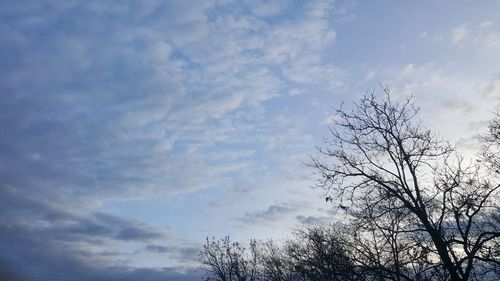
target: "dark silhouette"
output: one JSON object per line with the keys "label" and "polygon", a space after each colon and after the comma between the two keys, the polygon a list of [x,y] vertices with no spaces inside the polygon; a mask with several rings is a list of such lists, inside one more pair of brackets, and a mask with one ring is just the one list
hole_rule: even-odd
{"label": "dark silhouette", "polygon": [[233,281],[252,281],[257,280],[257,259],[256,242],[251,240],[249,252],[244,246],[237,242],[232,242],[228,235],[221,240],[207,239],[202,252],[200,254],[199,258],[200,262],[206,266],[206,280]]}
{"label": "dark silhouette", "polygon": [[[416,117],[419,110],[413,104],[410,98],[400,102],[394,102],[388,89],[384,88],[385,98],[378,100],[373,93],[365,95],[350,111],[341,107],[336,111],[337,117],[330,129],[331,134],[324,147],[319,149],[321,155],[315,158],[311,164],[320,174],[319,187],[326,189],[343,204],[349,207],[345,209],[351,220],[352,233],[357,233],[356,238],[352,235],[349,241],[356,263],[363,266],[373,275],[385,280],[479,280],[492,278],[500,265],[499,254],[500,222],[499,177],[490,169],[498,169],[498,116],[491,124],[489,133],[485,138],[484,152],[480,160],[470,164],[449,144],[425,129]],[[490,165],[481,165],[482,161]]]}
{"label": "dark silhouette", "polygon": [[336,111],[337,117],[330,128],[330,137],[310,164],[319,174],[318,187],[327,190],[325,201],[338,206],[346,216],[344,224],[306,228],[295,233],[292,239],[281,244],[273,242],[258,243],[252,241],[248,253],[239,243],[231,243],[228,237],[220,241],[208,241],[200,256],[200,261],[207,266],[208,279],[227,281],[260,280],[280,281],[307,280],[405,280],[425,281],[444,280],[459,281],[500,280],[500,172],[500,113],[490,122],[488,132],[481,137],[482,152],[469,162],[451,145],[427,130],[417,118],[419,110],[413,105],[411,97],[402,101],[394,101],[388,89],[383,88],[385,95],[380,100],[372,93],[366,95],[349,110],[342,107]]}
{"label": "dark silhouette", "polygon": [[200,256],[201,263],[205,265],[206,273],[206,280],[233,281],[251,281],[255,280],[270,281],[304,281],[308,280],[341,281],[356,281],[366,280],[363,276],[363,272],[356,267],[342,244],[344,232],[330,226],[319,226],[301,229],[295,232],[292,239],[287,240],[280,247],[277,242],[270,241],[258,243],[254,241],[250,241],[250,249],[245,249],[240,243],[232,242],[227,236],[221,240],[208,240]]}

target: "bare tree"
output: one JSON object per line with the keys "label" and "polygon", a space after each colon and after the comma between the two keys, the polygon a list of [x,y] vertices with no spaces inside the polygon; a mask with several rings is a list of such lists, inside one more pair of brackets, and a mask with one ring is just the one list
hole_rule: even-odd
{"label": "bare tree", "polygon": [[257,260],[256,243],[253,239],[250,243],[249,251],[238,242],[232,242],[228,235],[221,240],[207,239],[203,249],[200,254],[199,260],[205,267],[206,273],[206,280],[229,281],[253,281],[257,280]]}
{"label": "bare tree", "polygon": [[297,280],[297,276],[295,272],[295,268],[286,251],[286,248],[271,240],[269,240],[260,244],[258,254],[261,273],[262,280],[269,281],[292,281]]}
{"label": "bare tree", "polygon": [[289,260],[292,265],[297,279],[302,280],[333,281],[340,280],[350,281],[351,280],[364,280],[362,276],[355,266],[342,243],[342,236],[345,234],[330,225],[318,226],[301,229],[296,232],[293,240],[288,241],[286,247],[286,253]]}
{"label": "bare tree", "polygon": [[[482,158],[478,161],[483,162],[490,174],[495,176],[498,180],[500,176],[500,111],[497,111],[494,117],[490,122],[488,128],[488,133],[482,136],[483,145]],[[496,273],[497,276],[500,276],[500,241],[492,239],[490,249],[490,255],[489,259],[495,261],[496,265],[492,270]],[[490,223],[500,226],[500,211],[491,216]]]}
{"label": "bare tree", "polygon": [[365,280],[361,273],[354,265],[342,244],[342,232],[330,226],[318,226],[304,228],[293,233],[292,238],[280,243],[269,241],[257,243],[252,241],[249,249],[245,249],[240,243],[231,242],[228,236],[221,240],[207,240],[206,245],[200,255],[200,260],[207,272],[206,280],[235,281],[252,281],[256,280],[269,281],[304,281],[308,280],[319,281],[333,281],[337,280],[354,281],[361,281]]}
{"label": "bare tree", "polygon": [[[358,262],[372,260],[367,266],[392,280],[421,280],[442,278],[454,281],[490,278],[499,265],[498,244],[500,235],[499,204],[498,192],[500,185],[497,177],[486,170],[480,161],[468,165],[451,145],[440,139],[422,126],[416,118],[418,110],[409,98],[401,102],[394,102],[388,89],[384,89],[385,97],[379,100],[373,93],[365,95],[351,110],[339,108],[324,149],[319,148],[320,156],[312,159],[312,165],[320,175],[319,186],[328,190],[352,218],[352,224],[359,227],[356,240],[362,241],[372,241],[371,245],[357,245],[358,252],[367,256]],[[499,139],[493,130],[490,137]]]}
{"label": "bare tree", "polygon": [[347,233],[342,236],[342,243],[348,254],[351,261],[355,268],[364,275],[366,280],[403,280],[430,281],[447,280],[446,273],[436,266],[431,266],[429,251],[428,247],[429,243],[424,236],[413,233],[409,235],[403,231],[399,214],[394,215],[396,216],[390,217],[383,221],[379,219],[376,221],[365,220],[364,224],[358,223],[354,223],[347,228]]}
{"label": "bare tree", "polygon": [[497,112],[494,118],[490,121],[487,134],[485,134],[480,138],[483,142],[483,148],[482,159],[488,167],[490,171],[496,174],[500,174],[500,112]]}

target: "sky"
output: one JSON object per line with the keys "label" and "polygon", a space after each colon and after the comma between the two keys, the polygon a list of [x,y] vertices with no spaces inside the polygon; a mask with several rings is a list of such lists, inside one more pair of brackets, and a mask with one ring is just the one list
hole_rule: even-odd
{"label": "sky", "polygon": [[316,177],[306,164],[327,135],[334,108],[344,103],[347,108],[367,91],[382,94],[381,85],[389,87],[395,100],[412,95],[421,110],[419,117],[428,128],[457,144],[458,149],[472,155],[479,144],[474,136],[482,132],[500,101],[500,1],[395,1],[257,0],[253,1],[121,0],[112,1],[74,0],[0,0],[0,274],[15,280],[166,280],[183,281],[202,280],[197,256],[206,238],[230,235],[233,240],[264,239],[283,239],[298,225],[334,222],[339,217],[333,205],[324,201],[325,191],[313,189]]}

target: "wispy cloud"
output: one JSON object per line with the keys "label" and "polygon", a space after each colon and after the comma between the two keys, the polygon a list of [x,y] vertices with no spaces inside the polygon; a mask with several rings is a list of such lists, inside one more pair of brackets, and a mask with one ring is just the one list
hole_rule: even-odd
{"label": "wispy cloud", "polygon": [[296,219],[300,224],[307,225],[324,225],[332,222],[332,217],[326,216],[310,216],[298,215],[297,217],[296,215]]}
{"label": "wispy cloud", "polygon": [[457,44],[464,40],[468,32],[468,30],[466,26],[464,25],[457,27],[451,31],[452,36],[452,42],[455,44]]}
{"label": "wispy cloud", "polygon": [[465,24],[458,27],[452,30],[452,42],[456,45],[461,46],[461,48],[469,48],[471,49],[487,55],[492,55],[500,49],[500,34],[498,30],[491,28],[494,26],[494,22],[490,21],[483,21],[477,25],[471,26]]}
{"label": "wispy cloud", "polygon": [[196,260],[199,254],[202,249],[201,247],[189,246],[185,246],[181,247],[177,246],[168,246],[156,245],[152,244],[146,246],[146,250],[158,254],[166,254],[173,258],[177,259],[181,262],[185,262],[192,263]]}
{"label": "wispy cloud", "polygon": [[285,218],[285,216],[292,214],[298,211],[305,206],[301,204],[297,203],[286,203],[282,204],[276,204],[270,205],[267,209],[259,211],[250,212],[246,212],[244,216],[237,219],[246,224],[263,224],[268,225],[276,222]]}
{"label": "wispy cloud", "polygon": [[442,130],[444,135],[459,137],[462,127],[475,126],[487,119],[485,108],[498,100],[498,30],[495,16],[487,13],[499,9],[476,7],[484,13],[472,14],[463,2],[457,9],[466,25],[440,18],[413,26],[410,18],[418,16],[405,4],[393,5],[384,18],[374,17],[373,4],[338,1],[161,1],[0,1],[0,92],[0,179],[0,259],[15,271],[31,276],[44,276],[80,280],[193,280],[197,274],[190,270],[199,241],[205,236],[265,227],[268,235],[280,233],[292,224],[322,221],[326,215],[312,212],[319,196],[310,190],[311,171],[303,166],[325,132],[324,121],[341,97],[347,102],[358,94],[377,86],[377,79],[394,87],[398,97],[413,91],[418,103],[435,119],[429,124],[451,124]]}
{"label": "wispy cloud", "polygon": [[[98,211],[112,202],[153,198],[159,195],[169,196],[236,185],[235,173],[249,179],[246,186],[258,186],[252,178],[261,171],[249,160],[267,153],[261,146],[271,149],[299,142],[304,139],[298,129],[290,129],[273,113],[267,112],[264,103],[310,85],[324,88],[341,84],[343,70],[334,64],[320,63],[328,47],[335,42],[336,34],[328,17],[334,8],[329,1],[316,1],[300,4],[284,1],[236,3],[220,1],[197,3],[186,1],[162,1],[106,3],[95,1],[72,1],[68,3],[29,1],[24,3],[4,2],[0,5],[1,56],[4,63],[0,68],[0,89],[6,94],[0,105],[2,133],[0,144],[3,201],[8,200],[10,208],[2,219],[3,225],[19,232],[32,245],[38,244],[33,234],[40,231],[53,247],[64,247],[66,254],[81,257],[89,264],[112,265],[120,259],[126,263],[129,258],[119,250],[115,256],[94,254],[90,251],[109,253],[117,244],[130,249],[134,243],[155,245],[168,237],[157,226]],[[20,259],[26,258],[22,250],[12,248],[9,253]],[[295,17],[283,17],[282,12],[294,10]],[[278,125],[281,132],[269,138]],[[284,211],[278,207],[267,214]],[[41,263],[43,256],[36,255]]]}

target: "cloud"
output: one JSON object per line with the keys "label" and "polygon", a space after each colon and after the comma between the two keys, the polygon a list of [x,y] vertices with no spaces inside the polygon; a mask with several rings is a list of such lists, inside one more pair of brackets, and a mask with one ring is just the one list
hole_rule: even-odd
{"label": "cloud", "polygon": [[332,222],[333,221],[331,216],[307,216],[299,215],[295,217],[297,221],[301,224],[310,225],[324,225]]}
{"label": "cloud", "polygon": [[[0,238],[2,249],[0,257],[0,263],[2,260],[2,274],[6,268],[14,280],[20,279],[24,280],[54,279],[89,280],[137,280],[137,278],[144,280],[199,280],[199,273],[189,269],[176,268],[146,269],[135,268],[117,263],[116,254],[111,255],[104,253],[100,256],[86,247],[74,248],[68,248],[67,243],[59,243],[40,232],[31,232],[27,230],[0,228]],[[115,263],[114,267],[109,265]]]}
{"label": "cloud", "polygon": [[483,97],[495,99],[496,98],[497,100],[500,99],[500,77],[498,77],[489,82],[488,84],[484,89],[482,93],[482,95]]}
{"label": "cloud", "polygon": [[495,24],[491,21],[484,21],[480,23],[479,26],[481,28],[489,28],[493,26]]}
{"label": "cloud", "polygon": [[457,44],[464,40],[468,32],[466,26],[462,25],[463,26],[456,27],[456,28],[452,30],[452,42],[455,44]]}
{"label": "cloud", "polygon": [[102,239],[110,240],[147,241],[153,239],[157,239],[166,238],[166,233],[163,233],[139,221],[130,220],[110,214],[99,212],[84,214],[67,211],[56,205],[32,200],[13,194],[2,192],[2,196],[9,202],[0,208],[5,215],[1,221],[3,227],[10,229],[24,229],[31,231],[38,231],[46,235],[48,239],[56,241],[78,241],[92,243],[96,242],[101,244]]}
{"label": "cloud", "polygon": [[463,114],[467,114],[471,112],[474,108],[474,105],[470,102],[466,100],[454,99],[449,99],[451,100],[446,100],[441,103],[442,106],[450,110],[454,110],[458,111]]}
{"label": "cloud", "polygon": [[406,64],[402,72],[403,75],[409,75],[413,73],[415,68],[414,64]]}
{"label": "cloud", "polygon": [[[352,69],[341,66],[344,45],[334,46],[339,41],[352,36],[348,21],[354,18],[349,9],[353,4],[329,1],[121,1],[34,1],[0,1],[0,91],[4,93],[0,107],[0,214],[0,259],[18,274],[76,280],[190,280],[198,275],[191,270],[198,248],[188,240],[203,232],[224,231],[218,226],[222,217],[229,219],[222,228],[229,231],[243,224],[250,226],[274,225],[268,232],[280,232],[288,221],[310,223],[322,220],[321,216],[298,214],[308,208],[298,203],[275,203],[273,197],[286,202],[310,192],[299,188],[310,184],[309,171],[301,164],[311,151],[327,103],[336,102],[328,92],[347,93],[345,99],[351,99]],[[458,117],[484,118],[484,100],[496,100],[497,82],[489,77],[481,81],[450,71],[455,66],[441,67],[414,61],[406,67],[399,65],[389,75],[400,92],[418,91],[417,99],[434,114],[431,123],[452,122],[448,129],[460,133],[459,126],[472,126]],[[498,37],[491,24],[457,26],[450,36],[461,51],[471,48],[489,56],[496,54]],[[361,80],[387,77],[387,72],[362,61]],[[216,213],[207,215],[205,207],[225,200],[236,198],[233,204],[220,204]],[[151,209],[168,209],[165,214],[149,213]],[[174,225],[168,232],[164,231],[165,220]],[[230,216],[248,211],[235,221]],[[436,102],[435,93],[444,93]],[[145,208],[132,209],[135,203]],[[436,32],[425,28],[430,35]]]}
{"label": "cloud", "polygon": [[147,245],[146,248],[146,250],[156,253],[167,253],[172,251],[172,249],[171,247],[155,245]]}
{"label": "cloud", "polygon": [[458,45],[462,48],[468,48],[490,56],[494,54],[500,49],[500,34],[497,30],[493,29],[493,22],[489,21],[485,21],[476,26],[467,27],[467,25],[462,25],[452,30],[452,42],[456,45]]}
{"label": "cloud", "polygon": [[242,217],[238,219],[238,220],[247,224],[269,224],[277,221],[282,219],[286,216],[299,210],[300,210],[301,206],[300,204],[293,204],[287,203],[285,204],[275,204],[271,205],[265,210],[252,212],[248,212]]}
{"label": "cloud", "polygon": [[374,71],[369,71],[365,76],[365,80],[371,81],[369,80],[371,80],[376,76],[376,72]]}
{"label": "cloud", "polygon": [[123,229],[115,236],[117,239],[130,241],[133,240],[148,240],[157,238],[162,237],[162,234],[158,232],[151,229],[146,229],[135,227],[131,227]]}
{"label": "cloud", "polygon": [[500,49],[500,33],[493,31],[485,33],[480,33],[475,36],[473,40],[473,43],[483,52],[490,54],[492,54],[499,51]]}
{"label": "cloud", "polygon": [[[0,228],[3,253],[0,257],[8,261],[15,271],[30,275],[51,276],[61,271],[61,278],[71,277],[89,280],[131,278],[142,273],[151,280],[177,274],[176,270],[142,270],[129,265],[136,252],[145,255],[169,250],[180,260],[193,259],[194,247],[162,248],[165,241],[173,237],[142,219],[129,219],[107,211],[112,203],[147,200],[241,185],[242,178],[246,187],[235,191],[255,192],[258,180],[266,170],[261,164],[271,160],[263,157],[271,149],[299,147],[306,141],[299,124],[291,126],[297,119],[274,112],[273,99],[289,97],[289,93],[305,93],[305,88],[325,89],[342,85],[344,71],[336,65],[322,61],[337,36],[330,19],[334,6],[328,1],[297,2],[269,1],[242,3],[215,1],[194,2],[188,1],[123,1],[112,3],[93,1],[27,1],[21,4],[15,1],[0,2],[0,32],[5,35],[0,40],[0,90],[5,94],[0,105],[0,147],[1,209]],[[247,220],[267,221],[294,211],[293,205],[277,205],[265,211],[248,213]],[[292,9],[292,17],[279,17],[282,12]],[[265,159],[257,163],[251,159]]]}
{"label": "cloud", "polygon": [[136,280],[157,281],[164,280],[187,281],[193,281],[200,280],[202,277],[199,271],[187,268],[171,268],[167,267],[155,269],[147,268],[136,269],[122,266],[117,266],[109,268],[99,267],[91,267],[83,263],[65,260],[54,259],[46,262],[56,262],[60,264],[56,267],[58,271],[48,272],[44,268],[34,272],[20,272],[13,268],[4,266],[0,273],[0,277],[5,278],[1,280],[24,280],[31,281],[43,279],[44,280],[73,280],[77,281],[84,280],[94,280],[98,281],[117,280],[131,281]]}
{"label": "cloud", "polygon": [[201,247],[187,246],[180,247],[176,246],[168,246],[156,245],[147,245],[146,248],[147,251],[158,254],[168,254],[169,256],[178,260],[181,262],[191,262],[196,261],[201,250]]}
{"label": "cloud", "polygon": [[445,138],[453,142],[468,143],[467,147],[461,147],[461,152],[470,155],[477,152],[478,147],[473,147],[469,145],[478,143],[468,139],[473,138],[486,127],[477,125],[491,118],[491,112],[484,109],[493,109],[495,97],[495,80],[485,75],[468,75],[458,64],[440,65],[433,63],[426,63],[422,64],[412,64],[402,65],[398,68],[389,71],[377,70],[381,77],[388,77],[387,83],[396,99],[411,95],[415,97],[415,103],[421,108],[420,115],[426,126]]}
{"label": "cloud", "polygon": [[281,0],[277,1],[263,0],[259,0],[257,1],[245,1],[245,4],[250,8],[251,12],[258,16],[263,17],[274,16],[280,13],[288,6],[288,2],[286,1]]}
{"label": "cloud", "polygon": [[[17,192],[10,192],[3,187],[1,194],[3,202],[0,208],[2,215],[0,222],[0,245],[3,250],[0,254],[0,261],[4,261],[7,267],[20,276],[45,276],[61,278],[76,278],[73,280],[88,280],[89,275],[105,270],[107,266],[122,264],[131,255],[130,248],[131,242],[141,244],[167,240],[167,234],[139,221],[130,220],[103,212],[96,212],[85,214],[68,210],[52,203],[29,199]],[[80,270],[87,273],[82,274]]]}

